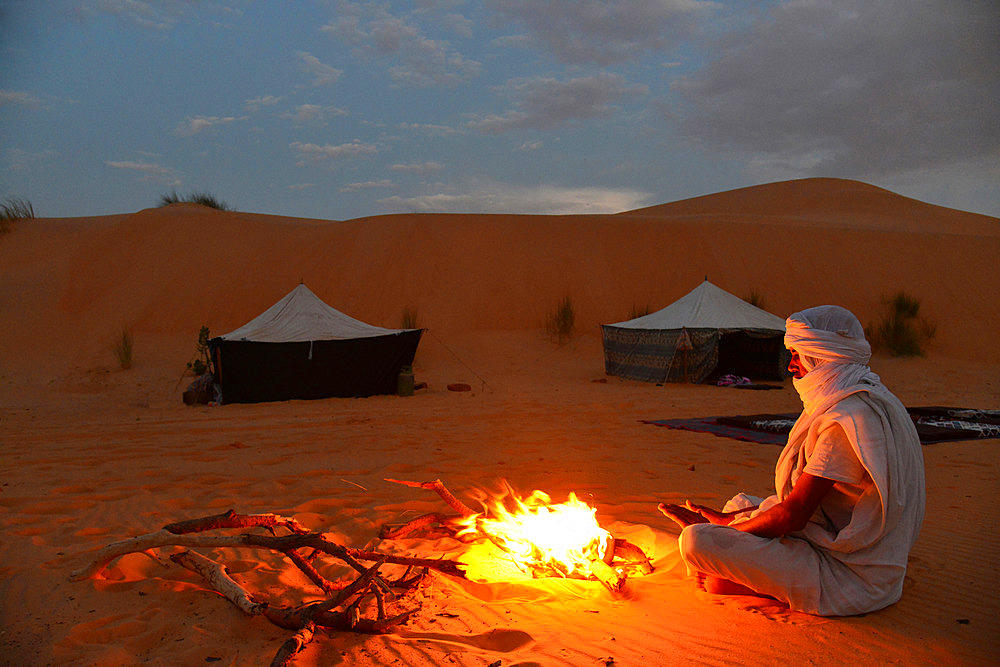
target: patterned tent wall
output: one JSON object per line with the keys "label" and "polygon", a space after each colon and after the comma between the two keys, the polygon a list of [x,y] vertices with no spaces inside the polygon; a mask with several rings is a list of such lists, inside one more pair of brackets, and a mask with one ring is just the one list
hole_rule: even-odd
{"label": "patterned tent wall", "polygon": [[[673,329],[667,330],[626,328],[609,325],[602,325],[606,374],[645,382],[703,382],[715,372],[719,363],[719,349],[725,335],[730,332],[718,329]],[[781,378],[782,364],[787,365],[779,337],[774,331],[744,329],[738,332],[751,338],[760,339],[768,359],[754,363],[755,372],[751,374],[768,379]]]}

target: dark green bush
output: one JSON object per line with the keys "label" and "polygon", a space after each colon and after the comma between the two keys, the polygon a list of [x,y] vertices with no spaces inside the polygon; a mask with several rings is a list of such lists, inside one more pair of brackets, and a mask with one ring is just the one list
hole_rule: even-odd
{"label": "dark green bush", "polygon": [[566,296],[559,303],[554,311],[550,314],[546,324],[546,328],[548,333],[556,338],[559,343],[561,344],[570,338],[573,332],[575,321],[575,311],[570,297]]}
{"label": "dark green bush", "polygon": [[225,202],[216,198],[214,195],[204,192],[196,191],[186,196],[182,197],[175,192],[177,191],[172,191],[168,194],[161,195],[159,204],[161,207],[176,203],[192,203],[224,211],[230,211],[235,210]]}
{"label": "dark green bush", "polygon": [[882,297],[883,313],[876,323],[866,328],[866,335],[874,350],[886,350],[893,356],[923,356],[925,344],[936,334],[936,327],[919,316],[920,300],[900,291],[890,297]]}

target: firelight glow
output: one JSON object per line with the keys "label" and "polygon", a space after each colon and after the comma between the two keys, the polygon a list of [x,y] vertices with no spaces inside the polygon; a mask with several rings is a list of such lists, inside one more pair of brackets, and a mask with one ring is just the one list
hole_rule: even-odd
{"label": "firelight glow", "polygon": [[484,535],[505,552],[521,571],[543,576],[590,576],[590,562],[602,559],[613,537],[599,525],[596,518],[596,508],[591,507],[571,493],[565,503],[552,504],[550,496],[537,490],[524,500],[511,491],[509,498],[513,509],[509,509],[502,498],[494,499],[484,513],[470,516],[463,520],[465,526],[457,535]]}

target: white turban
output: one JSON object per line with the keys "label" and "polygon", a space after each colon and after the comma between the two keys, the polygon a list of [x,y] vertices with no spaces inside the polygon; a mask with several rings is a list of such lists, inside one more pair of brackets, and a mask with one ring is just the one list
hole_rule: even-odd
{"label": "white turban", "polygon": [[799,355],[806,373],[802,379],[793,379],[793,383],[801,398],[807,412],[814,412],[828,404],[834,397],[842,394],[843,390],[861,383],[874,385],[881,384],[879,378],[866,366],[871,357],[871,348],[865,337],[864,330],[857,318],[845,308],[833,304],[806,309],[789,316],[786,321],[785,347],[796,351]]}

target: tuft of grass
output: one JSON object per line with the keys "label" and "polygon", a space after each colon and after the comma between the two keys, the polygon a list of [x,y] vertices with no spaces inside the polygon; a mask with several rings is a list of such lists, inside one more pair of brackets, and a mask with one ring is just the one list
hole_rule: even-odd
{"label": "tuft of grass", "polygon": [[415,329],[419,328],[418,324],[417,307],[405,307],[403,310],[401,320],[401,329]]}
{"label": "tuft of grass", "polygon": [[200,191],[196,191],[182,197],[175,192],[177,191],[172,191],[168,194],[161,195],[159,206],[161,207],[176,203],[192,203],[224,211],[231,211],[235,210],[224,201],[220,200],[210,193]]}
{"label": "tuft of grass", "polygon": [[877,322],[866,328],[866,335],[874,350],[886,350],[893,356],[924,356],[924,345],[936,334],[936,326],[919,316],[920,302],[917,298],[900,291],[891,296],[882,298],[883,313]]}
{"label": "tuft of grass", "polygon": [[747,296],[743,297],[743,300],[758,308],[764,309],[764,299],[762,294],[755,289],[752,289]]}
{"label": "tuft of grass", "polygon": [[648,304],[644,306],[640,306],[633,304],[631,308],[628,320],[639,318],[649,314],[652,312]]}
{"label": "tuft of grass", "polygon": [[573,332],[575,324],[575,311],[570,297],[566,296],[559,303],[553,312],[550,314],[546,323],[546,330],[552,336],[561,344],[570,338]]}
{"label": "tuft of grass", "polygon": [[114,354],[122,370],[126,370],[131,368],[133,363],[134,339],[131,330],[127,327],[123,325],[119,339],[115,342],[114,349]]}
{"label": "tuft of grass", "polygon": [[29,200],[16,197],[5,197],[2,204],[0,204],[0,233],[6,233],[11,231],[12,227],[11,223],[18,220],[27,219],[34,219],[35,215],[32,204]]}

